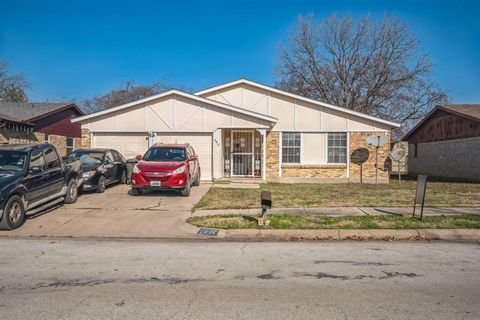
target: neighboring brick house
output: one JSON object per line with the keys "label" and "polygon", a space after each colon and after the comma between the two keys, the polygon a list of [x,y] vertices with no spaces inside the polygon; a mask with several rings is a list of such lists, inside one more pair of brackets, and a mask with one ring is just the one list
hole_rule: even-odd
{"label": "neighboring brick house", "polygon": [[[177,90],[171,90],[143,99],[77,118],[73,122],[82,124],[83,146],[114,148],[128,158],[144,153],[154,142],[177,143],[190,143],[199,155],[203,180],[245,177],[282,182],[373,182],[375,178],[375,149],[367,144],[367,136],[372,135],[385,135],[389,137],[391,129],[401,126],[396,123],[293,94],[248,80],[241,79],[192,94]],[[379,182],[389,183],[389,174],[387,166],[390,142],[379,149]]]}
{"label": "neighboring brick house", "polygon": [[70,120],[84,114],[74,103],[34,103],[12,102],[0,102],[0,144],[27,143],[41,143],[48,142],[56,146],[62,156],[67,154],[67,152],[72,150],[81,146],[81,128],[79,124],[73,123]]}
{"label": "neighboring brick house", "polygon": [[442,105],[436,107],[419,122],[402,140],[408,141],[409,148],[408,155],[408,166],[409,174],[415,176],[419,174],[425,174],[433,177],[460,180],[480,181],[480,105]]}

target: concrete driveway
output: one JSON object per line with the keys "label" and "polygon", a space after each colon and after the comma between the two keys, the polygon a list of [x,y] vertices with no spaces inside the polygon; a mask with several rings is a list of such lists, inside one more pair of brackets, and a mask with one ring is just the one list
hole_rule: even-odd
{"label": "concrete driveway", "polygon": [[205,183],[193,188],[189,197],[183,197],[174,192],[151,192],[144,195],[135,197],[130,195],[130,187],[126,185],[118,185],[109,187],[104,194],[92,193],[81,194],[76,203],[57,207],[34,217],[27,219],[24,225],[18,229],[10,231],[0,231],[0,236],[35,236],[80,237],[109,237],[172,238],[193,237],[198,228],[185,223],[186,219],[191,215],[191,211],[194,206],[210,188],[211,184]]}

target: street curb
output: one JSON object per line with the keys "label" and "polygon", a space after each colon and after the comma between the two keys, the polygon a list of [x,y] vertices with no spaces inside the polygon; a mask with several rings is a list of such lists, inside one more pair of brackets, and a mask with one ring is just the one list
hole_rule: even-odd
{"label": "street curb", "polygon": [[256,229],[233,229],[231,230],[219,230],[219,237],[226,239],[250,239],[254,238],[261,239],[267,239],[283,241],[309,241],[313,240],[336,241],[389,241],[416,240],[424,241],[435,240],[458,241],[471,241],[480,242],[480,229],[345,229],[301,230],[292,229],[290,230]]}

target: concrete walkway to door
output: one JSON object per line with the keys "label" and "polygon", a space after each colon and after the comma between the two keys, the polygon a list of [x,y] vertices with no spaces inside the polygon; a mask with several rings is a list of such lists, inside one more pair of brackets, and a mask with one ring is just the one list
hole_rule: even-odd
{"label": "concrete walkway to door", "polygon": [[82,194],[74,204],[60,206],[38,216],[27,219],[24,225],[18,229],[10,231],[0,231],[0,236],[47,237],[58,237],[139,238],[193,238],[198,228],[184,222],[190,215],[194,206],[210,188],[211,183],[204,183],[197,187],[193,187],[189,197],[183,197],[175,192],[151,192],[135,197],[130,194],[130,187],[126,185],[118,185],[107,188],[106,193],[100,194],[91,192]]}

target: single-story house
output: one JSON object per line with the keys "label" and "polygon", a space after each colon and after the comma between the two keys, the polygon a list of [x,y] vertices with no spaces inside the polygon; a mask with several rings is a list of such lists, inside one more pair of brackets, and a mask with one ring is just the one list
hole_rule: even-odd
{"label": "single-story house", "polygon": [[71,119],[84,114],[74,103],[39,103],[17,102],[0,102],[0,144],[25,143],[41,143],[48,142],[56,146],[60,153],[64,155],[81,145],[81,126],[77,123],[72,123]]}
{"label": "single-story house", "polygon": [[410,175],[426,174],[433,177],[472,181],[480,181],[480,105],[441,105],[436,107],[421,120],[402,140],[408,141],[409,150],[408,155],[408,167]]}
{"label": "single-story house", "polygon": [[[373,181],[375,176],[375,149],[366,143],[368,135],[390,135],[390,130],[399,124],[290,93],[245,79],[241,79],[191,94],[178,90],[171,90],[133,102],[73,119],[74,123],[82,124],[83,146],[115,148],[128,158],[144,153],[154,142],[175,143],[190,143],[199,155],[202,171],[202,178],[207,180],[240,177],[260,178],[267,181],[298,182],[330,181],[335,182],[360,181]],[[388,172],[384,166],[390,147],[389,142],[379,149],[379,181],[388,182]]]}

